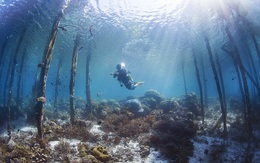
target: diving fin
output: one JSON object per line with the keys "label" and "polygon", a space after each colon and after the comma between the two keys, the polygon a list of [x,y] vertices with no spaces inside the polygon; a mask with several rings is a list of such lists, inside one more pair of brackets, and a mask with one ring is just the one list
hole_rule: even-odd
{"label": "diving fin", "polygon": [[140,86],[145,82],[138,82],[134,84],[135,87]]}

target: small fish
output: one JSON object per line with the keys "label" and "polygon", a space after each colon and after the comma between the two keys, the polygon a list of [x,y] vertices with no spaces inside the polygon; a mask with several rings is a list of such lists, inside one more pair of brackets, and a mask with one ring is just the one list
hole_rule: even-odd
{"label": "small fish", "polygon": [[237,77],[235,76],[231,79],[233,80]]}
{"label": "small fish", "polygon": [[97,92],[96,96],[97,94],[97,97],[101,97],[103,93],[101,92]]}
{"label": "small fish", "polygon": [[84,47],[80,47],[78,51],[80,52],[83,48]]}
{"label": "small fish", "polygon": [[61,26],[59,27],[57,28],[59,28],[63,31],[67,31],[67,29]]}
{"label": "small fish", "polygon": [[101,125],[102,121],[100,120],[96,123],[99,125]]}
{"label": "small fish", "polygon": [[93,36],[92,29],[92,25],[89,29],[90,35]]}
{"label": "small fish", "polygon": [[43,67],[43,65],[45,64],[42,63],[38,64],[38,67]]}

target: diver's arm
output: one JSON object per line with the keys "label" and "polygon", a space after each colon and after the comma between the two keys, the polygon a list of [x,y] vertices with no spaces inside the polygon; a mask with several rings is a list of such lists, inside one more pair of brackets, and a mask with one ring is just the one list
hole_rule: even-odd
{"label": "diver's arm", "polygon": [[115,73],[111,73],[110,75],[113,75],[114,78],[118,76],[120,74],[117,72],[113,72]]}
{"label": "diver's arm", "polygon": [[119,81],[121,88],[123,85],[122,81]]}

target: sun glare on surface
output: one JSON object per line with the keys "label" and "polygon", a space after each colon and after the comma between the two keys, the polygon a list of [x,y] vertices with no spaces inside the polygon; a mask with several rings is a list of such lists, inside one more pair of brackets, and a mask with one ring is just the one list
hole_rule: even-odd
{"label": "sun glare on surface", "polygon": [[178,6],[184,2],[183,0],[119,0],[121,1],[115,0],[108,1],[106,0],[100,0],[98,1],[94,0],[90,0],[91,5],[95,8],[100,10],[105,13],[109,13],[113,12],[115,14],[120,15],[124,14],[125,16],[129,16],[134,17],[135,13],[136,15],[157,14],[166,14],[178,8]]}

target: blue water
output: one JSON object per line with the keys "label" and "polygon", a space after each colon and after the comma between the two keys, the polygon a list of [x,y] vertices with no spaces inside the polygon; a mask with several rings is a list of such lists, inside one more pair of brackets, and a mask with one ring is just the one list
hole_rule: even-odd
{"label": "blue water", "polygon": [[[202,82],[207,84],[207,93],[209,97],[218,96],[215,82],[203,36],[208,36],[213,53],[219,57],[226,89],[227,98],[232,96],[241,97],[238,81],[232,58],[221,50],[221,46],[226,43],[228,39],[224,29],[228,24],[219,17],[220,13],[226,16],[231,24],[229,26],[237,45],[245,67],[255,79],[259,78],[259,58],[252,40],[250,33],[255,36],[260,47],[260,24],[259,20],[260,14],[260,2],[256,0],[233,0],[223,1],[219,0],[210,2],[206,0],[179,0],[173,1],[169,0],[159,1],[154,0],[148,1],[132,0],[118,1],[96,0],[73,0],[69,1],[57,0],[0,0],[0,50],[1,54],[0,103],[4,105],[4,96],[8,97],[10,74],[8,68],[17,47],[22,29],[26,27],[26,32],[18,52],[17,64],[15,68],[13,87],[13,97],[15,101],[18,84],[18,78],[21,74],[21,95],[24,103],[27,103],[32,94],[32,87],[40,71],[38,65],[44,56],[44,50],[49,38],[53,21],[60,11],[64,9],[64,16],[61,20],[60,27],[64,27],[66,31],[59,29],[50,66],[47,83],[46,97],[50,103],[53,103],[55,92],[55,85],[59,61],[62,57],[61,81],[58,99],[69,99],[69,92],[70,72],[74,41],[77,35],[81,35],[81,41],[77,69],[75,93],[76,97],[86,98],[86,54],[92,53],[90,70],[91,80],[91,91],[93,99],[123,99],[129,96],[142,96],[146,91],[153,89],[159,92],[164,96],[169,98],[184,95],[185,91],[181,67],[183,62],[188,92],[195,92],[199,97],[199,89],[192,54],[192,47],[198,60]],[[119,82],[109,74],[116,70],[116,64],[125,62],[127,68],[131,73],[135,81],[144,81],[143,85],[133,90],[128,90],[124,87],[120,87]],[[258,96],[255,87],[247,77],[252,98]],[[251,53],[258,72],[255,74],[252,69],[252,63],[248,58]],[[25,53],[24,66],[19,75],[23,52]],[[202,62],[204,66],[206,82],[202,78]],[[248,22],[241,22],[240,16]],[[101,97],[97,97],[96,93],[102,93]],[[5,40],[6,46],[2,52]]]}

